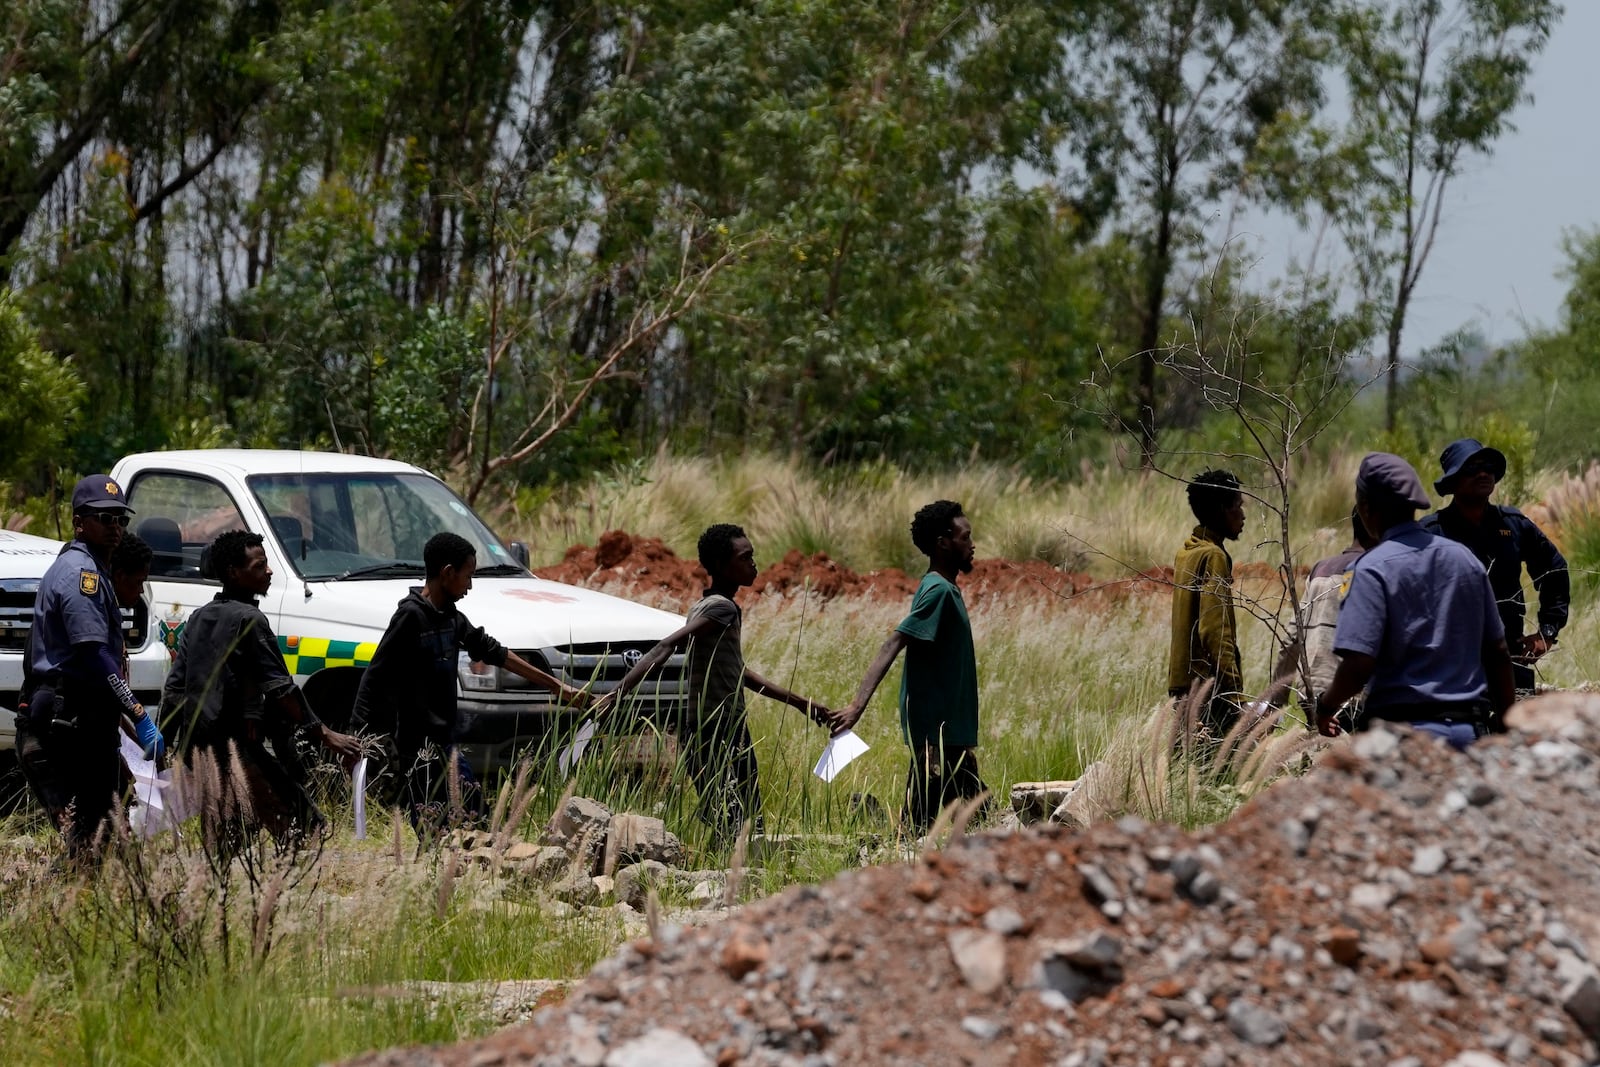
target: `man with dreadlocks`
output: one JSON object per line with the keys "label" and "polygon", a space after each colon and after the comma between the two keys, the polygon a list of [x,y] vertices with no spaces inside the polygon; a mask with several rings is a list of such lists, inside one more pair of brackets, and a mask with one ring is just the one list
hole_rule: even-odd
{"label": "man with dreadlocks", "polygon": [[273,576],[259,534],[236,530],[219,535],[209,548],[209,569],[222,583],[222,590],[189,617],[164,688],[163,707],[168,729],[175,733],[184,762],[192,769],[198,752],[214,757],[222,779],[224,797],[238,800],[228,807],[241,813],[247,826],[262,825],[279,841],[319,829],[325,821],[303,786],[304,773],[293,750],[291,723],[300,727],[348,762],[360,754],[356,737],[334,731],[319,720],[289,674],[268,619],[257,606],[257,599],[268,591]]}

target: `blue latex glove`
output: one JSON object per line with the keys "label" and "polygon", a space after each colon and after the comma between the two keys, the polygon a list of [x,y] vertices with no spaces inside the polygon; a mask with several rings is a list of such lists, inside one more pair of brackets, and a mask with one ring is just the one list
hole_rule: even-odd
{"label": "blue latex glove", "polygon": [[135,730],[138,741],[142,748],[145,758],[153,760],[159,758],[164,752],[164,741],[151,716],[147,713],[135,721]]}

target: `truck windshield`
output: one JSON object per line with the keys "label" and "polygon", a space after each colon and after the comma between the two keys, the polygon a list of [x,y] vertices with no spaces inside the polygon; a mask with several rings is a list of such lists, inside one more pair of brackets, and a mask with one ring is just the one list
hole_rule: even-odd
{"label": "truck windshield", "polygon": [[432,535],[445,531],[456,532],[475,547],[480,573],[512,575],[526,574],[478,517],[441,482],[425,475],[401,473],[338,474],[309,472],[252,476],[247,482],[270,519],[272,533],[297,571],[305,580],[351,580],[410,577],[420,581],[423,575],[423,546]]}

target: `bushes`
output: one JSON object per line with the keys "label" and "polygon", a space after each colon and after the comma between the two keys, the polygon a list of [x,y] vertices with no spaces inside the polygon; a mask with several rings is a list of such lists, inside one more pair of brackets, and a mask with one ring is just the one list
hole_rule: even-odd
{"label": "bushes", "polygon": [[1600,573],[1600,462],[1593,462],[1581,476],[1564,476],[1548,495],[1546,503],[1552,523],[1547,532],[1558,544],[1566,558],[1575,587],[1592,591],[1597,585],[1595,579]]}

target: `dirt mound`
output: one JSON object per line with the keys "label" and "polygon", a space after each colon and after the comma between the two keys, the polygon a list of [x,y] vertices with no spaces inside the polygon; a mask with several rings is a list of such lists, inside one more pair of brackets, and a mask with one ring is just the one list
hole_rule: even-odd
{"label": "dirt mound", "polygon": [[1580,1064],[1593,1061],[1600,1030],[1600,976],[1589,959],[1600,947],[1600,835],[1591,808],[1600,790],[1600,698],[1589,697],[1586,726],[1563,718],[1536,723],[1554,734],[1491,739],[1464,756],[1410,730],[1372,732],[1330,749],[1310,776],[1272,788],[1226,825],[1193,835],[1129,818],[1075,835],[1063,829],[965,838],[912,864],[854,872],[748,906],[724,924],[683,933],[667,926],[602,962],[565,1003],[481,1042],[369,1055],[366,1065],[545,1064],[549,1065],[882,1063],[1111,1064]]}
{"label": "dirt mound", "polygon": [[[687,608],[701,595],[708,578],[697,561],[680,558],[659,539],[632,535],[623,531],[607,531],[594,547],[579,545],[569,548],[561,563],[534,571],[541,577]],[[763,569],[750,589],[754,596],[810,593],[826,599],[841,597],[869,597],[892,600],[909,599],[920,579],[894,568],[859,574],[820,552],[807,555],[791,548],[779,562]],[[980,559],[962,583],[968,607],[976,607],[991,598],[1003,598],[1009,603],[1047,603],[1082,593],[1096,584],[1089,575],[1062,571],[1045,562]],[[1113,583],[1107,591],[1116,596],[1150,583]]]}
{"label": "dirt mound", "polygon": [[651,595],[666,603],[682,603],[686,608],[699,597],[707,582],[707,576],[697,561],[682,559],[658,538],[634,536],[622,531],[607,531],[596,546],[574,545],[567,550],[561,563],[549,567],[535,568],[534,573],[541,577],[569,584],[596,588],[631,596]]}

